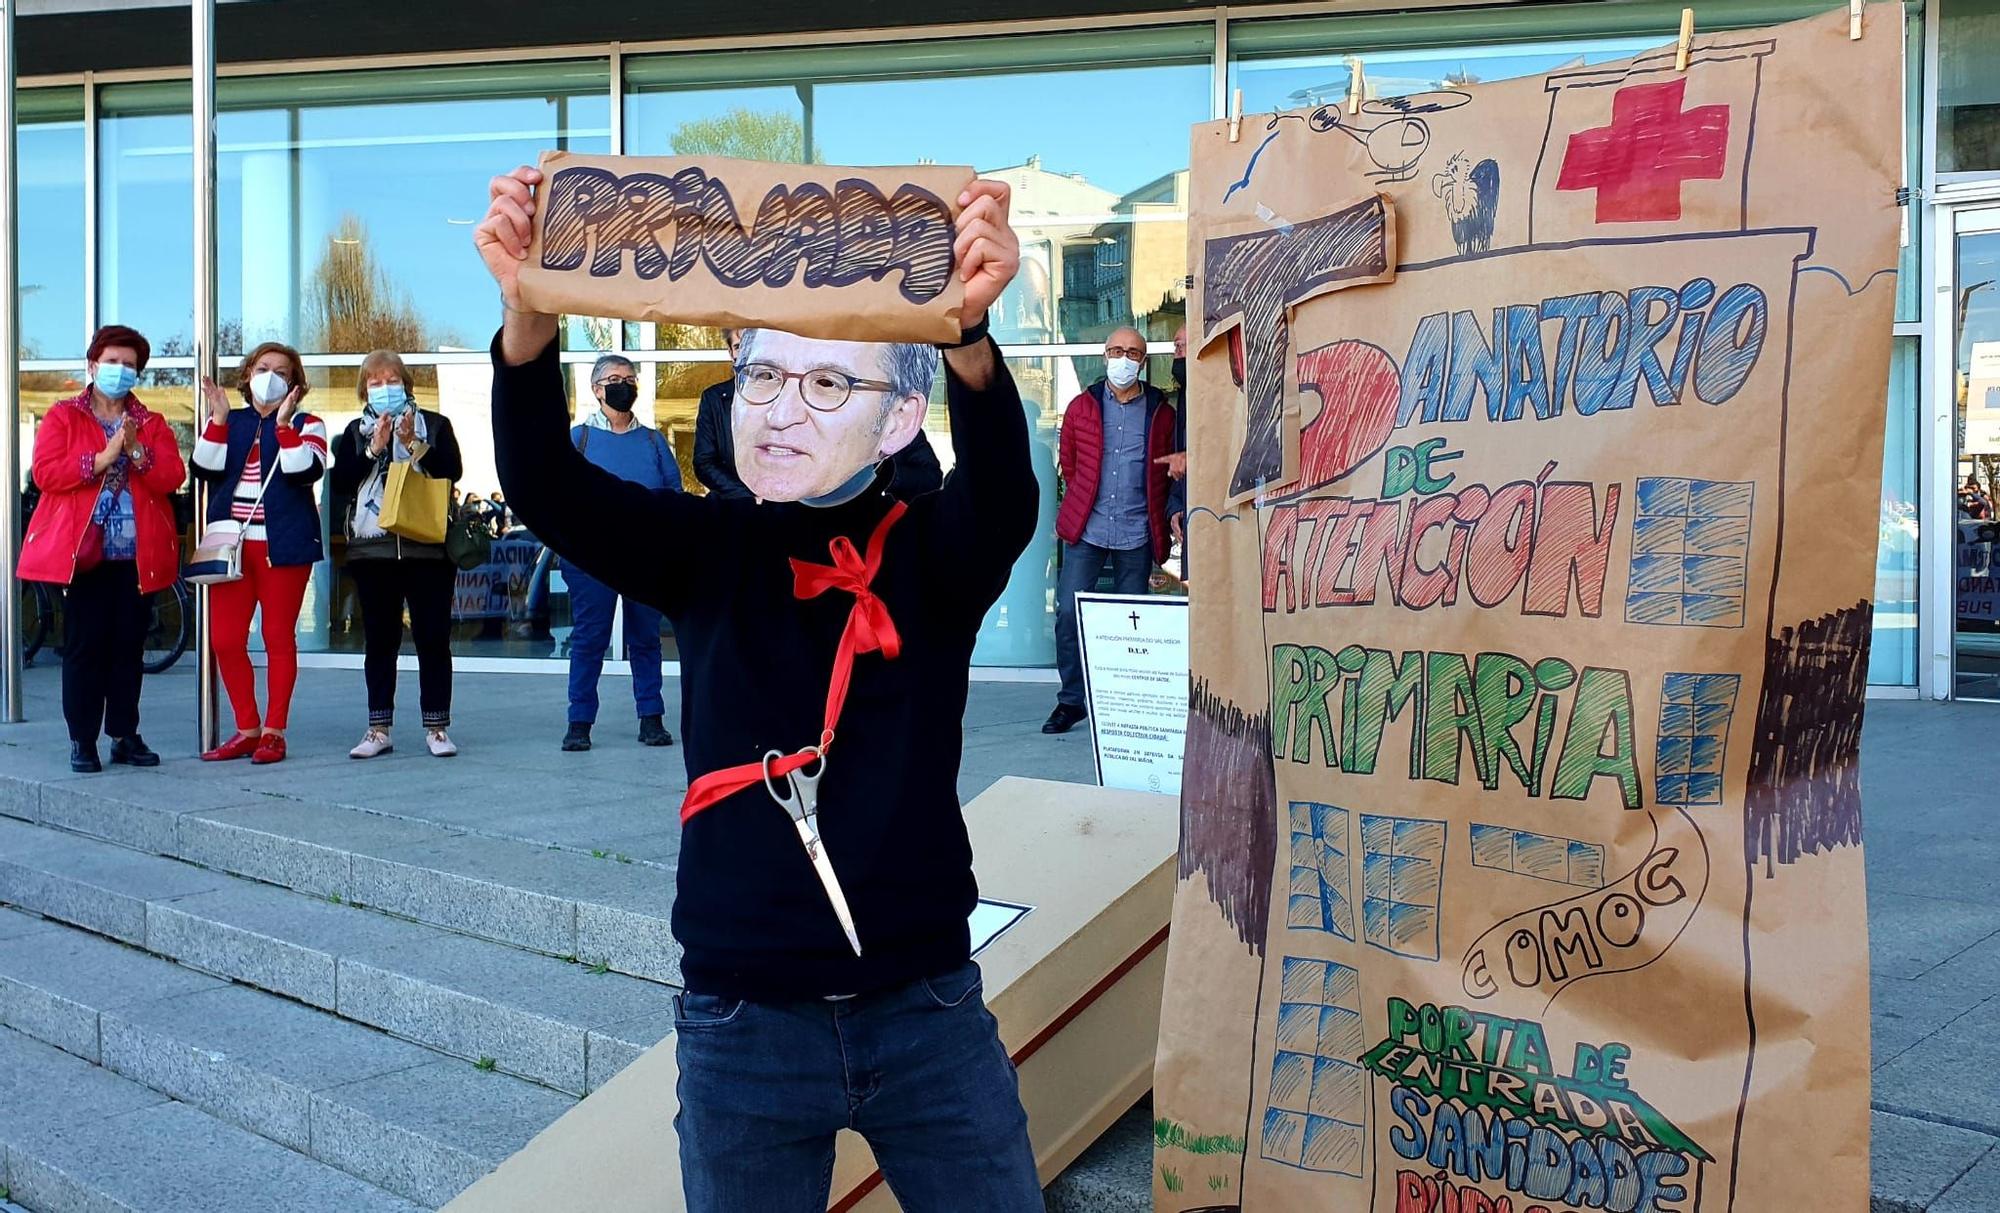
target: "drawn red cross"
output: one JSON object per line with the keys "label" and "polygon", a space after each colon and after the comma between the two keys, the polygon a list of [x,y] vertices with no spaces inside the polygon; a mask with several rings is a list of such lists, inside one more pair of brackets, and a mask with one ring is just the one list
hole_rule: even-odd
{"label": "drawn red cross", "polygon": [[1714,180],[1723,178],[1728,142],[1729,106],[1717,104],[1682,111],[1686,79],[1620,88],[1614,96],[1611,124],[1571,134],[1557,185],[1558,190],[1597,190],[1595,219],[1598,223],[1668,221],[1681,218],[1681,183],[1687,179]]}

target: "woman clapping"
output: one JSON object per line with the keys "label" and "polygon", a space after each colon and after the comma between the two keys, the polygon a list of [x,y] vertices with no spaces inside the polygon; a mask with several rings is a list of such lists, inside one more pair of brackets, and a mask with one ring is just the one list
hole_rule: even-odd
{"label": "woman clapping", "polygon": [[98,329],[87,350],[88,388],[51,406],[34,438],[33,477],[43,495],[24,541],[19,568],[20,578],[65,586],[65,648],[62,671],[64,713],[71,741],[71,769],[84,774],[102,770],[96,744],[101,729],[113,738],[110,758],[115,765],[156,766],[160,760],[137,733],[149,595],[171,585],[178,575],[178,537],[170,498],[185,478],[185,467],[171,427],[130,392],[151,355],[148,340],[134,329],[115,325]]}
{"label": "woman clapping", "polygon": [[[194,475],[216,486],[209,498],[207,522],[234,521],[241,529],[241,578],[212,585],[209,595],[211,631],[216,662],[234,711],[237,734],[201,756],[209,762],[250,757],[255,764],[276,763],[286,756],[285,728],[298,670],[296,628],[311,569],[322,557],[321,523],[313,488],[330,461],[324,421],[298,407],[308,390],[300,356],[291,347],[269,341],[250,351],[237,372],[244,407],[232,409],[226,392],[210,380],[202,384],[210,419],[193,452]],[[267,712],[260,718],[247,637],[260,607],[267,664]]]}

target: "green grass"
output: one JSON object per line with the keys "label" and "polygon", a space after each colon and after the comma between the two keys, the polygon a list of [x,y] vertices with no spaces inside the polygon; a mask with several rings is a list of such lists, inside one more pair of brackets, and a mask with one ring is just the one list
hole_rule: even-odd
{"label": "green grass", "polygon": [[497,1067],[497,1059],[489,1056],[482,1056],[475,1064],[475,1069],[484,1072],[494,1072]]}
{"label": "green grass", "polygon": [[342,897],[339,893],[335,892],[327,894],[327,899],[331,904],[338,905],[345,904]]}
{"label": "green grass", "polygon": [[1221,1175],[1211,1175],[1207,1182],[1209,1189],[1213,1192],[1221,1192],[1229,1186],[1229,1180],[1227,1176]]}
{"label": "green grass", "polygon": [[1156,1148],[1177,1148],[1194,1155],[1241,1154],[1246,1150],[1244,1138],[1224,1135],[1195,1135],[1184,1126],[1165,1118],[1158,1118],[1154,1123]]}
{"label": "green grass", "polygon": [[1162,1166],[1161,1171],[1162,1181],[1168,1193],[1180,1193],[1184,1187],[1184,1181],[1173,1169]]}
{"label": "green grass", "polygon": [[601,959],[588,967],[588,971],[593,975],[603,975],[609,972],[609,968],[608,959]]}

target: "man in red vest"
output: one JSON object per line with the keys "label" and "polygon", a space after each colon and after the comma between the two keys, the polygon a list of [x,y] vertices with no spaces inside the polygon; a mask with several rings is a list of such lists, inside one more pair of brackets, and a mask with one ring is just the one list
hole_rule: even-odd
{"label": "man in red vest", "polygon": [[1072,400],[1063,418],[1058,459],[1065,488],[1056,530],[1064,545],[1057,589],[1057,653],[1062,683],[1057,704],[1041,731],[1048,734],[1065,733],[1087,716],[1074,595],[1095,590],[1107,564],[1112,568],[1114,593],[1144,594],[1153,567],[1167,558],[1171,541],[1168,522],[1169,476],[1164,460],[1175,448],[1176,412],[1161,390],[1139,379],[1147,355],[1145,337],[1130,327],[1114,331],[1105,345],[1106,376]]}

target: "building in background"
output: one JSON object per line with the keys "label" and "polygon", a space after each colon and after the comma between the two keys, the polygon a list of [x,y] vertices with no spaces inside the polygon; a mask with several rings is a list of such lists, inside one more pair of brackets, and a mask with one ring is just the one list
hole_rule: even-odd
{"label": "building in background", "polygon": [[[1368,96],[1388,96],[1614,59],[1673,40],[1680,5],[1641,0],[1398,9],[1313,0],[1211,8],[1132,0],[1005,0],[978,9],[882,0],[849,13],[789,0],[754,6],[665,6],[645,0],[601,0],[587,9],[504,0],[238,0],[218,6],[218,280],[224,354],[272,337],[306,350],[317,407],[337,426],[355,413],[354,369],[369,348],[395,347],[418,372],[422,401],[455,417],[467,450],[466,491],[488,499],[496,488],[483,446],[487,342],[496,320],[492,289],[468,241],[491,175],[549,148],[641,154],[692,153],[848,163],[966,162],[1013,184],[1025,267],[993,319],[1036,425],[1048,513],[1054,511],[1053,436],[1065,402],[1102,372],[1097,351],[1112,328],[1135,323],[1154,344],[1153,375],[1164,379],[1170,338],[1185,316],[1188,127],[1223,115],[1236,88],[1249,114],[1345,99],[1358,59]],[[1904,100],[1911,186],[1886,431],[1873,681],[1890,693],[2000,697],[2000,600],[1992,570],[1992,528],[1959,525],[1966,481],[2000,499],[2000,417],[1981,387],[2000,353],[2000,27],[2000,0],[1926,0],[1911,6]],[[18,19],[22,396],[26,427],[80,380],[85,337],[98,322],[132,323],[153,338],[157,355],[141,394],[191,430],[191,142],[187,7],[170,0],[37,0]],[[458,648],[469,666],[558,670],[567,606],[531,535],[512,533],[461,587]],[[729,372],[713,330],[570,317],[562,341],[577,384],[599,352],[622,350],[645,370],[640,409],[688,456],[698,392]],[[1048,533],[1027,553],[979,639],[981,664],[1035,668],[1053,664],[1054,541]],[[359,663],[336,542],[303,622],[309,661]],[[1807,16],[1832,0],[1723,0],[1699,12],[1703,32]],[[949,459],[949,428],[938,406],[929,427]]]}

